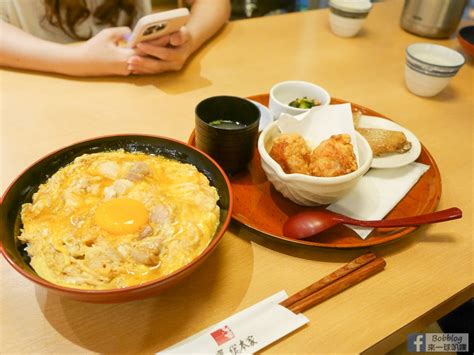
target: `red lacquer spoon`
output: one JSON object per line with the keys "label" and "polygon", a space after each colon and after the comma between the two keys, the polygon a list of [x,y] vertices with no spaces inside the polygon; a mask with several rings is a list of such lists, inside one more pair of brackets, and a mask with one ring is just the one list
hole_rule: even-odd
{"label": "red lacquer spoon", "polygon": [[363,221],[355,219],[326,210],[310,210],[301,212],[290,217],[283,225],[283,236],[294,239],[302,239],[307,238],[340,224],[347,224],[366,227],[396,227],[415,226],[446,221],[461,218],[463,212],[458,208],[450,208],[448,209],[422,215],[397,219],[373,221]]}

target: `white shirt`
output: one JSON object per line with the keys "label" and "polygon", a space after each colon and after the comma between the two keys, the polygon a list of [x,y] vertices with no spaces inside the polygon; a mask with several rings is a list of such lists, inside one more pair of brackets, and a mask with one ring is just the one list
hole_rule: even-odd
{"label": "white shirt", "polygon": [[[0,0],[0,19],[17,27],[37,37],[47,40],[60,43],[68,43],[78,41],[70,37],[59,28],[50,24],[45,18],[45,8],[43,0]],[[79,36],[84,37],[93,36],[105,28],[109,27],[109,25],[98,25],[91,14],[86,20],[76,25],[76,32]],[[136,0],[136,8],[137,14],[134,22],[144,15],[151,13],[151,0]],[[98,5],[102,3],[102,0],[86,0],[87,7],[93,11]],[[125,25],[126,15],[121,13],[118,21],[117,26]]]}

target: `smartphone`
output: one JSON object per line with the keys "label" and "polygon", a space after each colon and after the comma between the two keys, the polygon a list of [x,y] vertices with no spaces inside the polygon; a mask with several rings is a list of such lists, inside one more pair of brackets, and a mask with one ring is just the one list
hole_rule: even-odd
{"label": "smartphone", "polygon": [[152,40],[171,33],[176,32],[184,25],[185,25],[190,15],[188,8],[180,8],[178,9],[161,12],[144,16],[137,23],[127,42],[127,47],[134,48],[139,42]]}

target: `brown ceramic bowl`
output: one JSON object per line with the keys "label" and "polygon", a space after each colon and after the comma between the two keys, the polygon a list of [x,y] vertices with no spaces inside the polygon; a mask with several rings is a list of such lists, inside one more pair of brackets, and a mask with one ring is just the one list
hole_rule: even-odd
{"label": "brown ceramic bowl", "polygon": [[[204,153],[189,145],[169,138],[143,135],[116,135],[97,138],[77,143],[54,152],[39,160],[24,171],[7,189],[2,198],[0,206],[0,251],[11,266],[22,275],[36,284],[60,295],[83,301],[101,303],[109,303],[130,301],[155,295],[164,289],[173,285],[195,270],[215,248],[225,232],[231,218],[233,197],[229,180],[217,163]],[[213,238],[205,250],[190,263],[168,275],[142,284],[124,288],[105,290],[87,290],[65,287],[54,284],[39,277],[29,264],[29,258],[24,249],[24,245],[17,240],[21,226],[20,211],[23,203],[30,202],[39,185],[45,182],[50,176],[82,154],[113,150],[120,149],[133,152],[139,151],[151,154],[161,155],[183,162],[192,164],[210,180],[212,186],[216,188],[219,195],[220,223]]]}
{"label": "brown ceramic bowl", "polygon": [[474,26],[467,26],[460,29],[457,35],[458,40],[463,49],[465,53],[472,57],[474,57]]}

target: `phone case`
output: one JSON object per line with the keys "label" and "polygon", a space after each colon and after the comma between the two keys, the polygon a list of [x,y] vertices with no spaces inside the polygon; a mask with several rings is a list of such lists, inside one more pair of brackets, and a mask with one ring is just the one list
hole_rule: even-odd
{"label": "phone case", "polygon": [[189,10],[186,8],[181,8],[177,9],[143,16],[137,23],[128,41],[128,47],[131,48],[135,47],[139,42],[152,40],[177,31],[184,25],[185,25],[189,17]]}

